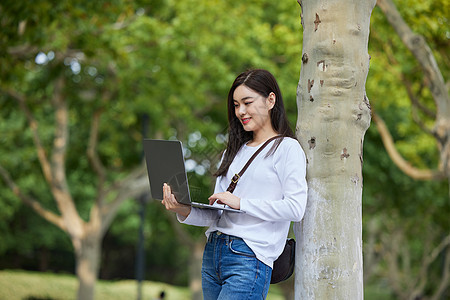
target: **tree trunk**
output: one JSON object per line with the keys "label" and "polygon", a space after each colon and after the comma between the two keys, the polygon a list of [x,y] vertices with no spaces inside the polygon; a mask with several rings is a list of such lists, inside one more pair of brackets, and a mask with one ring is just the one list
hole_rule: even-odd
{"label": "tree trunk", "polygon": [[97,279],[99,270],[101,247],[101,239],[100,234],[91,234],[90,236],[79,240],[73,241],[75,247],[76,263],[76,274],[79,282],[79,286],[77,294],[77,300],[94,300],[94,289]]}
{"label": "tree trunk", "polygon": [[304,220],[295,226],[298,241],[296,262],[295,299],[363,299],[362,228],[362,152],[364,135],[370,123],[370,106],[365,93],[365,84],[369,67],[368,43],[370,18],[376,0],[347,0],[337,1],[305,0],[300,3],[302,7],[303,42],[302,65],[297,95],[298,111],[297,136],[307,156],[308,203]]}
{"label": "tree trunk", "polygon": [[191,300],[203,300],[202,287],[201,270],[203,254],[204,246],[205,244],[203,239],[199,240],[196,240],[191,248],[194,252],[190,255],[189,270],[189,285],[192,295]]}
{"label": "tree trunk", "polygon": [[191,236],[186,230],[177,220],[176,215],[166,210],[166,212],[178,239],[182,244],[190,250],[189,265],[189,286],[191,293],[191,300],[199,300],[203,299],[202,288],[201,267],[202,269],[203,249],[204,251],[205,241],[204,236],[196,239]]}

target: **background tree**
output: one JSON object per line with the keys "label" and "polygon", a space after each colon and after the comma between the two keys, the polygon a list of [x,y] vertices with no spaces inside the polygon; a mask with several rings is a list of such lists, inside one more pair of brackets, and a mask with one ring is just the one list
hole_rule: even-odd
{"label": "background tree", "polygon": [[298,107],[297,136],[306,153],[307,161],[308,202],[304,219],[297,227],[296,235],[299,240],[296,261],[296,289],[295,294],[297,299],[363,299],[362,222],[362,162],[364,134],[370,123],[370,107],[365,88],[366,77],[369,71],[368,45],[370,16],[376,1],[300,1],[302,10],[303,40],[302,65],[298,90]]}
{"label": "background tree", "polygon": [[[444,194],[449,188],[441,179],[448,178],[448,147],[447,143],[448,127],[448,91],[442,73],[448,73],[449,60],[448,53],[448,24],[445,20],[449,10],[448,3],[426,1],[412,11],[407,1],[396,1],[413,28],[412,31],[403,19],[392,1],[382,0],[377,3],[386,19],[378,14],[375,22],[381,24],[387,20],[398,35],[384,32],[378,26],[374,36],[374,44],[381,46],[383,50],[376,59],[388,62],[382,72],[394,76],[397,86],[391,86],[388,94],[402,107],[404,113],[398,113],[395,106],[386,107],[382,92],[372,98],[377,114],[374,114],[374,120],[385,147],[395,165],[407,175],[416,180],[432,180],[436,182],[420,183],[421,194],[412,192],[417,189],[413,187],[403,193],[413,201],[399,201],[393,206],[384,201],[388,209],[394,208],[391,220],[380,223],[380,217],[374,214],[367,231],[369,236],[379,235],[379,254],[386,260],[387,270],[386,275],[397,299],[415,299],[419,297],[439,299],[445,294],[449,284],[450,261],[449,250],[450,238],[448,234],[450,227],[448,220],[439,218],[444,211],[448,213],[450,201]],[[366,266],[372,272],[374,252],[369,251]],[[411,124],[408,131],[403,130],[401,126],[403,117],[407,117]],[[380,115],[384,118],[396,117],[387,127]],[[392,195],[398,194],[404,184],[397,181],[397,190]],[[414,221],[411,217],[415,213],[419,216],[420,222]],[[426,34],[429,45],[421,34]],[[393,138],[388,128],[395,134]],[[398,88],[401,92],[393,93]],[[417,149],[414,154],[410,149]]]}
{"label": "background tree", "polygon": [[378,117],[375,119],[379,130],[386,148],[394,163],[408,175],[414,179],[425,180],[441,179],[445,177],[450,178],[450,159],[450,148],[449,144],[450,124],[450,100],[448,90],[436,60],[431,50],[423,36],[414,33],[405,22],[391,0],[378,0],[377,4],[381,9],[385,15],[388,21],[395,30],[404,44],[412,53],[417,60],[424,75],[423,81],[425,85],[430,91],[435,104],[435,112],[427,108],[426,104],[421,103],[421,97],[415,93],[408,78],[404,76],[409,97],[417,115],[418,110],[425,114],[435,117],[435,121],[434,128],[428,129],[425,123],[416,118],[419,125],[422,125],[423,130],[435,137],[440,153],[440,161],[437,172],[417,170],[405,161],[393,146],[393,142],[382,120]]}
{"label": "background tree", "polygon": [[[226,115],[219,111],[225,107],[224,95],[235,75],[247,67],[255,66],[268,68],[276,73],[278,68],[286,63],[285,45],[298,43],[289,27],[276,24],[290,8],[285,5],[274,5],[270,3],[255,7],[249,4],[231,5],[223,1],[208,2],[188,1],[178,4],[117,1],[113,4],[107,1],[67,3],[42,2],[33,6],[9,1],[1,6],[2,24],[7,30],[2,33],[1,114],[6,122],[2,123],[2,136],[7,146],[2,149],[0,173],[9,188],[8,201],[14,202],[12,192],[45,219],[66,233],[75,252],[76,272],[80,280],[79,299],[91,299],[100,265],[100,251],[103,239],[122,202],[149,190],[144,167],[140,164],[142,139],[140,117],[144,113],[149,113],[150,127],[149,136],[189,140],[193,133],[201,132],[200,139],[191,143],[214,144],[217,133],[223,134]],[[203,157],[198,161],[193,155],[194,171],[200,173],[212,163]],[[261,23],[265,9],[280,10],[283,14],[271,16]],[[230,11],[235,20],[245,20],[230,26],[230,17],[223,15],[223,11]],[[281,78],[290,76],[288,72],[283,72]],[[255,19],[244,17],[256,13]],[[215,150],[222,149],[218,141]],[[223,40],[230,40],[224,48]],[[15,151],[21,144],[26,146]],[[24,161],[29,161],[24,169]],[[253,47],[245,49],[251,43]]]}
{"label": "background tree", "polygon": [[[32,185],[46,186],[39,195],[33,187],[26,188],[15,181],[20,172],[11,171],[22,165],[22,161],[2,161],[1,175],[14,194],[31,207],[43,218],[65,232],[69,237],[75,253],[76,273],[80,282],[78,299],[92,299],[100,261],[101,241],[115,215],[120,204],[125,200],[136,195],[133,182],[143,171],[142,167],[133,171],[128,168],[120,168],[125,157],[116,157],[109,159],[116,155],[98,148],[99,135],[104,134],[101,124],[104,108],[117,90],[113,88],[116,78],[114,66],[109,63],[115,49],[105,46],[104,32],[121,26],[121,22],[114,23],[115,8],[105,3],[79,3],[75,6],[65,2],[53,7],[49,1],[31,7],[24,3],[15,2],[2,4],[2,22],[9,30],[1,35],[7,46],[2,60],[3,72],[2,90],[6,104],[2,112],[7,119],[18,112],[13,105],[19,107],[23,117],[14,131],[7,134],[14,134],[28,127],[29,136],[33,140],[37,155],[30,165],[30,172],[41,169],[43,177],[35,176]],[[104,14],[95,18],[86,18],[90,9],[104,9]],[[78,197],[92,198],[92,205],[84,206],[79,204]],[[71,132],[84,138],[84,142],[70,143]],[[45,200],[55,200],[55,205],[48,207]],[[9,149],[4,153],[17,147],[15,143],[8,143]],[[82,64],[86,64],[85,74],[81,74]],[[64,14],[66,18],[58,18],[57,14]],[[73,182],[80,186],[71,189]],[[86,153],[81,159],[77,154]],[[113,145],[120,148],[120,142]],[[97,61],[102,56],[105,61]],[[78,179],[82,173],[84,178]]]}

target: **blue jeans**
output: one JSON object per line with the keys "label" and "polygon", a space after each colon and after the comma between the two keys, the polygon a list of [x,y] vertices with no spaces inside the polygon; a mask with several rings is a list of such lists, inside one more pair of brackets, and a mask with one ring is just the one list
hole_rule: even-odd
{"label": "blue jeans", "polygon": [[203,255],[202,274],[202,287],[204,300],[227,299],[237,299],[242,300],[249,299],[265,299],[269,289],[271,277],[272,269],[257,259],[254,253],[245,243],[241,238],[228,235],[217,232],[210,233]]}

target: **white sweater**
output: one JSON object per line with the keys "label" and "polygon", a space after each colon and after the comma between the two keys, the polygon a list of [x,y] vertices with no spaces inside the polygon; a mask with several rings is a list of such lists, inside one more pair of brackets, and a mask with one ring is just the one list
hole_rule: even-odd
{"label": "white sweater", "polygon": [[[233,194],[240,198],[240,209],[246,213],[238,213],[197,208],[193,207],[188,217],[184,220],[178,215],[178,221],[186,224],[200,226],[210,226],[206,233],[207,237],[212,232],[217,231],[242,238],[253,251],[259,260],[271,267],[283,250],[288,233],[291,221],[299,222],[303,217],[307,201],[306,162],[305,154],[297,141],[291,138],[284,138],[274,153],[266,158],[266,154],[270,151],[273,141],[255,158],[238,182]],[[214,194],[226,191],[233,175],[238,173],[260,146],[252,147],[245,145],[238,152],[229,168],[227,175],[217,178]]]}

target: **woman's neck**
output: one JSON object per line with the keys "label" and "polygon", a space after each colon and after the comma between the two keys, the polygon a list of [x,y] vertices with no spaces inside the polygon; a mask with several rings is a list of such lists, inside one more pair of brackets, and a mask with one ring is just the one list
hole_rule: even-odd
{"label": "woman's neck", "polygon": [[266,130],[268,131],[258,132],[253,132],[253,138],[246,144],[249,146],[256,146],[261,144],[268,140],[270,138],[278,135],[278,133],[276,131],[272,130]]}

